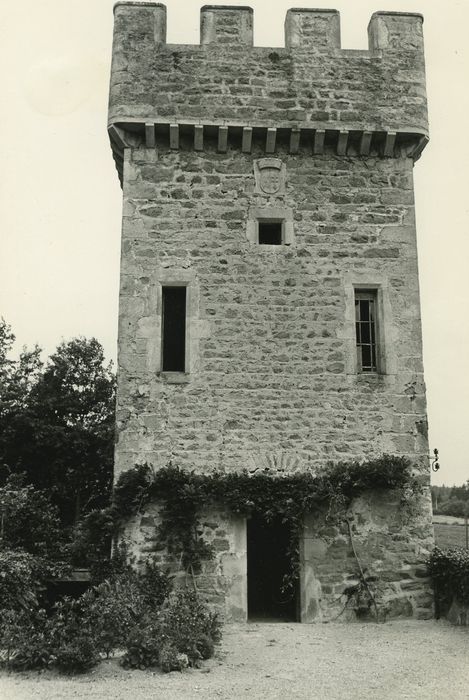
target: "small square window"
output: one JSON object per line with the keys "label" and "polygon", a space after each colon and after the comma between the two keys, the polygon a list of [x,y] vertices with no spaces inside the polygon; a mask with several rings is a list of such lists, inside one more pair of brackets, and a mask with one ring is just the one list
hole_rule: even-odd
{"label": "small square window", "polygon": [[261,245],[281,245],[283,241],[282,240],[283,226],[281,221],[262,221],[258,220],[258,243]]}

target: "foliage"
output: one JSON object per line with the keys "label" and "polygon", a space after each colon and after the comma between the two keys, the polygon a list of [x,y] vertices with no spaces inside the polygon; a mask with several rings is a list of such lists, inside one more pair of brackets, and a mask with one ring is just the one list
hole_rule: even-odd
{"label": "foliage", "polygon": [[0,515],[1,519],[0,538],[2,546],[17,549],[21,548],[32,554],[57,560],[64,555],[62,531],[57,507],[52,504],[50,498],[45,492],[36,490],[33,486],[24,484],[24,474],[11,474],[6,477],[5,483],[0,488]]}
{"label": "foliage", "polygon": [[84,594],[83,598],[84,610],[83,618],[89,623],[93,630],[93,634],[97,649],[108,657],[116,648],[121,647],[125,644],[131,629],[138,617],[138,608],[139,598],[137,586],[128,580],[121,581],[117,580],[113,582],[106,581]]}
{"label": "foliage", "polygon": [[56,664],[59,669],[69,673],[85,671],[98,663],[99,655],[92,622],[87,614],[87,602],[83,596],[77,599],[66,597],[55,605],[53,617],[51,617],[49,629],[50,643]]}
{"label": "foliage", "polygon": [[55,656],[55,664],[58,669],[66,673],[80,673],[85,672],[99,663],[100,658],[92,636],[88,633],[80,632],[70,638],[57,649]]}
{"label": "foliage", "polygon": [[440,514],[449,515],[457,517],[464,517],[466,514],[466,507],[468,508],[467,512],[469,515],[469,481],[460,486],[431,486],[433,513]]}
{"label": "foliage", "polygon": [[330,465],[320,474],[307,472],[275,476],[268,471],[252,473],[245,471],[228,474],[217,472],[207,475],[184,471],[171,464],[155,472],[146,465],[124,472],[115,485],[113,511],[117,522],[139,511],[152,499],[160,503],[161,524],[159,528],[159,536],[172,555],[180,556],[184,568],[198,571],[202,561],[212,556],[211,547],[201,538],[198,517],[201,509],[209,504],[223,504],[234,513],[245,515],[258,514],[269,520],[279,517],[290,526],[292,537],[291,555],[294,570],[298,555],[297,548],[293,543],[300,528],[305,514],[320,509],[326,511],[330,518],[344,513],[354,498],[369,490],[390,489],[401,491],[403,500],[408,501],[419,488],[418,480],[413,476],[411,464],[404,458],[385,455],[379,459]]}
{"label": "foliage", "polygon": [[445,608],[448,607],[453,599],[464,605],[469,605],[469,550],[462,547],[455,547],[444,551],[437,547],[433,549],[427,564],[429,572],[439,599]]}
{"label": "foliage", "polygon": [[126,647],[126,651],[121,661],[124,668],[137,668],[142,670],[157,665],[159,660],[159,652],[161,643],[157,621],[149,622],[144,625],[134,627],[129,636]]}
{"label": "foliage", "polygon": [[37,346],[31,351],[24,349],[18,360],[9,359],[15,337],[3,319],[0,324],[0,471],[25,472],[27,481],[37,489],[49,492],[54,503],[59,506],[62,521],[71,525],[79,514],[107,505],[111,494],[114,431],[114,410],[115,380],[111,364],[105,365],[103,349],[96,339],[77,338],[60,345],[44,366],[40,358],[41,350]]}
{"label": "foliage", "polygon": [[120,518],[127,517],[131,514],[140,510],[147,501],[149,492],[154,482],[155,476],[155,472],[146,464],[138,465],[133,469],[122,472],[114,489],[113,498],[113,506],[116,517]]}
{"label": "foliage", "polygon": [[39,669],[50,665],[52,657],[48,633],[48,621],[44,609],[23,610],[2,610],[0,621],[0,647],[3,651],[1,661],[10,668],[18,670]]}
{"label": "foliage", "polygon": [[189,665],[198,665],[200,660],[210,658],[213,654],[215,644],[221,640],[221,626],[218,616],[210,610],[194,591],[181,590],[171,595],[158,613],[149,616],[131,632],[122,664],[126,667],[143,669],[152,666],[159,665],[163,671],[181,670]]}
{"label": "foliage", "polygon": [[180,653],[174,645],[169,642],[165,642],[161,647],[159,654],[159,665],[162,671],[166,673],[173,671],[181,671],[189,666],[189,659],[187,655],[188,654]]}
{"label": "foliage", "polygon": [[450,494],[450,500],[455,499],[463,501],[469,501],[469,481],[465,481],[467,482],[461,486],[452,486]]}
{"label": "foliage", "polygon": [[[116,648],[141,649],[135,653],[148,659],[152,648],[154,635],[146,641],[151,621],[157,620],[161,607],[171,588],[169,577],[159,570],[154,562],[149,561],[143,571],[139,573],[120,560],[114,563],[108,579],[93,587],[77,599],[65,598],[57,603],[48,617],[38,608],[36,596],[21,595],[20,585],[16,591],[12,586],[16,581],[10,576],[10,587],[2,602],[11,606],[12,610],[0,610],[0,649],[5,649],[4,660],[11,668],[38,668],[51,664],[68,673],[86,671],[97,663],[103,654],[109,656]],[[33,555],[26,555],[24,587],[29,594],[34,581],[33,568],[30,564]],[[22,603],[14,607],[10,601],[21,596]],[[23,562],[16,551],[14,562]]]}
{"label": "foliage", "polygon": [[145,564],[144,570],[137,574],[137,578],[141,603],[144,610],[152,612],[159,610],[171,592],[172,586],[172,582],[168,575],[162,571],[160,567],[152,560],[148,559]]}
{"label": "foliage", "polygon": [[150,616],[155,615],[159,610],[171,587],[169,578],[151,560],[146,563],[144,571],[140,573],[128,567],[93,588],[82,596],[82,601],[84,612],[83,617],[94,631],[94,638],[98,649],[108,657],[115,649],[124,647],[134,627]]}
{"label": "foliage", "polygon": [[177,592],[168,599],[167,605],[163,607],[160,617],[160,633],[163,638],[176,648],[178,652],[186,654],[193,665],[203,658],[209,658],[213,653],[214,644],[221,640],[221,625],[218,615],[210,611],[207,606],[200,598],[195,591],[183,590]]}
{"label": "foliage", "polygon": [[38,599],[45,587],[45,582],[60,576],[64,571],[66,567],[60,563],[54,563],[19,549],[15,550],[0,547],[0,609],[17,610],[29,610],[38,605]]}
{"label": "foliage", "polygon": [[438,514],[444,515],[448,515],[456,517],[464,517],[469,514],[469,501],[463,500],[456,498],[451,498],[440,506],[438,510]]}
{"label": "foliage", "polygon": [[93,577],[105,568],[108,561],[109,563],[113,535],[115,531],[115,518],[110,507],[101,509],[94,509],[79,520],[74,529],[70,550],[71,563],[89,567]]}

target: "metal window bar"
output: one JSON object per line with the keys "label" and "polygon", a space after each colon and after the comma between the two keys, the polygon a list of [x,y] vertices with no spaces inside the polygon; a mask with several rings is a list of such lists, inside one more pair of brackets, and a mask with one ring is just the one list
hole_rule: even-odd
{"label": "metal window bar", "polygon": [[357,292],[355,296],[355,315],[357,355],[358,371],[365,373],[378,372],[377,357],[376,326],[376,292]]}

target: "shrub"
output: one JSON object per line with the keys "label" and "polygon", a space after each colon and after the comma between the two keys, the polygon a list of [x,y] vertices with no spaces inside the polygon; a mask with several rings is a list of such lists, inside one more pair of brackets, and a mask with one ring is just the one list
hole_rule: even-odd
{"label": "shrub", "polygon": [[76,565],[90,567],[93,576],[99,575],[103,568],[107,569],[110,555],[112,538],[115,528],[112,508],[94,509],[87,514],[78,522],[73,531],[73,539],[70,548],[71,561]]}
{"label": "shrub", "polygon": [[81,673],[86,671],[98,664],[100,657],[95,643],[91,635],[84,633],[76,636],[60,646],[56,651],[55,658],[55,665],[62,671],[66,673]]}
{"label": "shrub", "polygon": [[19,670],[38,669],[48,666],[51,661],[51,652],[47,629],[47,618],[44,610],[26,611],[5,610],[0,612],[1,621],[0,626],[0,647],[2,651],[1,660],[7,667]]}
{"label": "shrub", "polygon": [[122,664],[126,667],[143,669],[157,664],[166,672],[183,669],[188,665],[198,666],[200,660],[210,658],[214,652],[214,646],[221,638],[221,625],[217,615],[211,612],[205,603],[194,592],[183,590],[171,595],[159,613],[150,615],[140,628],[132,630]]}
{"label": "shrub", "polygon": [[0,549],[0,609],[11,610],[28,610],[37,605],[37,596],[43,587],[40,581],[42,577],[44,567],[42,561],[33,555],[21,550]]}
{"label": "shrub", "polygon": [[69,673],[84,672],[98,663],[100,659],[96,636],[90,619],[86,613],[86,598],[83,596],[77,600],[66,598],[55,605],[54,614],[49,622],[49,632],[51,648],[55,663],[60,670]]}
{"label": "shrub", "polygon": [[53,505],[49,496],[46,492],[35,489],[32,485],[24,484],[25,474],[9,474],[4,484],[0,486],[0,507],[3,515],[2,546],[17,550],[24,550],[36,556],[58,559],[64,554],[63,530],[60,526],[60,521],[57,507]]}
{"label": "shrub", "polygon": [[451,499],[446,502],[442,504],[438,510],[438,513],[444,515],[448,515],[456,517],[465,517],[468,511],[468,502],[464,500],[458,499]]}
{"label": "shrub", "polygon": [[159,655],[159,665],[162,671],[166,673],[173,671],[181,671],[189,666],[189,659],[187,654],[181,653],[177,650],[173,643],[167,642],[162,645]]}
{"label": "shrub", "polygon": [[128,638],[126,652],[121,661],[124,668],[137,668],[142,670],[157,665],[159,661],[159,657],[161,642],[158,625],[154,622],[141,627],[135,627],[130,633]]}
{"label": "shrub", "polygon": [[182,590],[170,597],[167,604],[162,610],[160,618],[160,633],[162,638],[167,640],[181,653],[186,653],[192,665],[196,663],[202,658],[208,658],[213,655],[214,644],[221,640],[221,625],[217,614],[211,612],[207,606],[194,591]]}
{"label": "shrub", "polygon": [[201,656],[201,658],[205,660],[213,657],[215,644],[213,639],[207,635],[201,635],[196,643],[196,647]]}
{"label": "shrub", "polygon": [[155,612],[161,608],[171,591],[172,585],[172,581],[166,572],[163,572],[156,562],[150,559],[146,562],[145,567],[138,575],[138,585],[143,604],[146,610]]}
{"label": "shrub", "polygon": [[85,622],[93,631],[97,648],[108,657],[115,649],[124,647],[131,630],[138,622],[145,611],[144,601],[137,576],[128,575],[116,578],[110,581],[106,581],[87,592],[82,596],[83,616]]}
{"label": "shrub", "polygon": [[453,599],[458,601],[461,605],[469,605],[469,550],[462,547],[456,547],[444,551],[435,546],[427,563],[429,572],[439,599],[444,608],[448,607]]}

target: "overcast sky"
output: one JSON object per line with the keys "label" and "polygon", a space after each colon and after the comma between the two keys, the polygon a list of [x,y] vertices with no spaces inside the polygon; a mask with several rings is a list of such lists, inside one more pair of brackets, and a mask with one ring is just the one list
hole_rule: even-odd
{"label": "overcast sky", "polygon": [[[0,31],[0,73],[2,89],[1,132],[2,169],[0,181],[0,313],[12,326],[20,345],[38,343],[49,355],[61,340],[80,335],[99,338],[111,360],[116,357],[121,194],[106,134],[106,117],[113,20],[113,0],[23,0],[3,3]],[[341,12],[342,44],[344,48],[367,48],[367,24],[374,10],[416,11],[424,15],[431,140],[415,168],[417,215],[425,368],[430,426],[430,447],[440,449],[442,470],[433,478],[434,483],[462,483],[469,478],[469,368],[465,365],[469,360],[469,233],[469,140],[467,132],[469,108],[469,46],[467,40],[469,5],[466,0],[383,1],[352,0],[329,3],[313,0],[310,7],[334,7]],[[295,0],[253,0],[255,44],[282,47],[284,15]],[[202,2],[191,0],[168,0],[168,43],[199,43],[199,13]]]}

